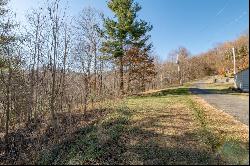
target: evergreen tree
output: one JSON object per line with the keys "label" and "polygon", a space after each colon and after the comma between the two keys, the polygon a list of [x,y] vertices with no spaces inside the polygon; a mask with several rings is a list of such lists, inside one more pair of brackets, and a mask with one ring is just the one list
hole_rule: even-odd
{"label": "evergreen tree", "polygon": [[150,37],[147,33],[153,28],[146,22],[142,20],[137,20],[137,14],[141,8],[138,3],[135,3],[134,0],[110,0],[108,3],[108,7],[111,9],[115,16],[113,20],[109,18],[104,19],[104,33],[107,39],[103,44],[103,52],[110,54],[112,59],[114,59],[119,67],[120,87],[120,92],[122,96],[124,93],[124,56],[126,56],[126,52],[131,48],[131,46],[139,48],[147,48],[147,50],[151,50],[151,44],[146,43]]}

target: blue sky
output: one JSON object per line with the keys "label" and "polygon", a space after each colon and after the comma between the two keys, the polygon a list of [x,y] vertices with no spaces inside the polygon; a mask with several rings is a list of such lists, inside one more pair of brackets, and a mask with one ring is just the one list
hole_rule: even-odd
{"label": "blue sky", "polygon": [[[249,0],[136,0],[142,7],[142,9],[139,13],[139,17],[151,23],[154,27],[151,32],[152,40],[154,47],[154,51],[162,60],[167,59],[168,53],[172,50],[180,46],[184,46],[194,55],[204,52],[213,47],[218,43],[237,38],[240,34],[247,30],[249,26]],[[81,9],[87,6],[92,6],[102,11],[108,16],[112,16],[111,12],[107,7],[106,0],[68,0],[69,4],[69,13],[72,15],[77,15]],[[41,0],[11,0],[10,6],[17,14],[17,19],[24,21],[24,16],[31,7],[36,7]]]}

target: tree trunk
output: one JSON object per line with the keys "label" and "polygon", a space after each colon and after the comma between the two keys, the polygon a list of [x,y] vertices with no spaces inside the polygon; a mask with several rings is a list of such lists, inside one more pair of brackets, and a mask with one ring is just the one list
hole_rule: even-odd
{"label": "tree trunk", "polygon": [[100,75],[99,82],[99,96],[102,95],[103,83],[103,72],[102,74],[103,68],[103,60],[101,60],[100,68],[100,72],[99,77]]}
{"label": "tree trunk", "polygon": [[85,87],[84,102],[84,114],[86,114],[88,101],[89,89],[89,77],[86,73],[84,80]]}
{"label": "tree trunk", "polygon": [[6,119],[5,134],[5,146],[6,144],[5,152],[8,153],[9,149],[9,141],[8,143],[9,137],[8,139],[9,131],[9,122],[10,118],[11,102],[11,92],[10,88],[11,84],[12,74],[11,62],[10,61],[8,67],[9,73],[8,78],[8,82],[6,91],[7,103],[6,108],[7,106],[6,111]]}
{"label": "tree trunk", "polygon": [[119,68],[120,82],[120,94],[123,95],[124,95],[124,78],[123,63],[123,58],[121,55],[119,58]]}
{"label": "tree trunk", "polygon": [[51,101],[50,106],[51,110],[52,120],[55,128],[55,76],[56,78],[55,74],[56,70],[55,72],[55,66],[52,68],[54,68],[52,72],[52,88]]}
{"label": "tree trunk", "polygon": [[94,44],[94,93],[96,93],[97,85],[97,53],[96,44]]}

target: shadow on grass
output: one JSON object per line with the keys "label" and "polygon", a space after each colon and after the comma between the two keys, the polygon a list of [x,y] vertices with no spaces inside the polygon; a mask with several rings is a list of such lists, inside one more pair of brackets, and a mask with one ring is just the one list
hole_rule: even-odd
{"label": "shadow on grass", "polygon": [[[188,143],[188,141],[194,140],[198,137],[195,132],[186,130],[180,135],[166,135],[145,129],[146,128],[151,126],[162,127],[164,126],[157,126],[159,119],[158,117],[152,117],[147,120],[151,125],[147,123],[134,124],[134,123],[130,121],[131,111],[126,108],[121,108],[123,109],[114,110],[114,112],[104,117],[96,123],[91,124],[78,130],[68,139],[61,143],[56,145],[51,149],[44,150],[39,157],[36,164],[91,164],[89,165],[98,164],[112,164],[110,165],[122,164],[126,165],[131,164],[133,165],[138,164],[154,165],[161,164],[159,165],[172,164],[227,164],[227,162],[222,158],[217,159],[213,152],[205,148],[194,147],[193,145]],[[166,144],[168,141],[169,145]]]}
{"label": "shadow on grass", "polygon": [[189,88],[171,88],[173,89],[168,89],[162,90],[155,92],[150,93],[138,94],[134,96],[136,97],[158,97],[172,95],[189,95]]}
{"label": "shadow on grass", "polygon": [[66,139],[76,130],[83,126],[88,126],[95,123],[95,121],[102,117],[110,111],[108,110],[102,109],[97,110],[89,111],[85,114],[79,113],[71,113],[67,112],[57,113],[57,122],[58,128],[57,133],[50,123],[49,119],[45,117],[38,117],[37,121],[13,131],[10,132],[8,137],[9,143],[8,141],[9,152],[5,153],[4,149],[7,148],[3,138],[0,138],[0,165],[5,164],[9,165],[16,164],[20,165],[27,164],[33,164],[36,159],[37,155],[44,149],[48,149],[49,147],[54,146],[57,142],[61,142]]}
{"label": "shadow on grass", "polygon": [[246,96],[250,93],[246,92],[233,90],[231,88],[219,89],[207,89],[203,88],[205,89],[195,88],[190,88],[190,91],[195,94],[205,94],[209,95],[210,94],[224,94],[239,95],[246,95]]}
{"label": "shadow on grass", "polygon": [[199,134],[204,143],[206,143],[211,149],[211,150],[216,157],[216,160],[221,164],[240,165],[248,165],[249,163],[249,142],[243,142],[237,139],[231,138],[225,138],[222,136],[218,134],[216,134],[212,132],[207,128],[202,128],[199,132]]}
{"label": "shadow on grass", "polygon": [[246,92],[245,92],[241,90],[235,90],[231,88],[226,88],[222,89],[204,89],[210,93],[217,94],[241,94],[246,95],[250,93]]}
{"label": "shadow on grass", "polygon": [[[243,142],[238,139],[232,138],[228,138],[223,135],[214,132],[215,129],[211,129],[208,127],[208,123],[209,123],[203,111],[199,108],[191,101],[190,103],[193,109],[194,113],[196,119],[200,125],[200,127],[198,133],[199,136],[202,141],[203,142],[207,145],[208,145],[211,150],[216,156],[216,160],[221,164],[240,165],[244,165],[249,164],[249,142]],[[231,125],[233,124],[229,124],[227,125]]]}

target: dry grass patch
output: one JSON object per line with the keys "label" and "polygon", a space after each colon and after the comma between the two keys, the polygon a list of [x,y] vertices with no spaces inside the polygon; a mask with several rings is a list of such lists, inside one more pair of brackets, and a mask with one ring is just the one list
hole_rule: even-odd
{"label": "dry grass patch", "polygon": [[[190,106],[189,100],[186,96],[180,95],[176,92],[184,93],[183,89],[171,91],[175,93],[164,96],[136,98],[128,99],[127,104],[128,108],[130,108],[133,113],[131,119],[131,125],[135,129],[142,131],[140,132],[134,131],[131,137],[130,148],[131,149],[138,147],[138,142],[146,149],[142,156],[145,158],[143,163],[148,163],[150,158],[151,160],[150,164],[216,164],[217,162],[208,147],[198,138],[199,125],[193,115],[193,111]],[[186,95],[188,95],[188,91],[185,91]],[[153,154],[149,152],[153,150]]]}
{"label": "dry grass patch", "polygon": [[193,98],[197,105],[201,106],[200,107],[203,111],[207,121],[208,121],[207,126],[216,132],[228,136],[226,137],[231,137],[242,140],[242,141],[247,142],[249,141],[249,130],[248,126],[236,120],[235,119],[234,117],[228,114],[223,111],[217,109],[212,106],[206,102],[206,101],[199,97],[195,96]]}
{"label": "dry grass patch", "polygon": [[229,164],[249,164],[249,127],[236,120],[230,115],[220,110],[217,110],[202,99],[196,96],[192,97],[193,101],[196,106],[196,111],[200,112],[200,117],[197,118],[201,125],[201,137],[206,144],[210,145],[212,150],[216,155],[219,159],[223,159]]}

